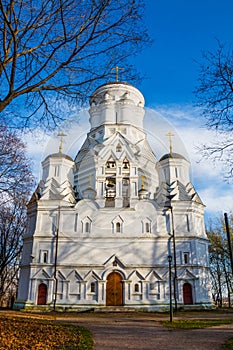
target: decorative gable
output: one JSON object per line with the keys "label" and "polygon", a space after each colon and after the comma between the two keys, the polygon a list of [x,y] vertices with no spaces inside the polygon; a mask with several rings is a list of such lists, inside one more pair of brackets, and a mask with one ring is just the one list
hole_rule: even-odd
{"label": "decorative gable", "polygon": [[199,278],[197,277],[193,274],[193,273],[188,270],[190,269],[186,269],[181,273],[179,274],[177,279],[180,280],[188,281],[193,280],[195,280]]}
{"label": "decorative gable", "polygon": [[32,279],[41,279],[39,280],[51,279],[51,277],[45,269],[41,269],[37,271],[32,277]]}

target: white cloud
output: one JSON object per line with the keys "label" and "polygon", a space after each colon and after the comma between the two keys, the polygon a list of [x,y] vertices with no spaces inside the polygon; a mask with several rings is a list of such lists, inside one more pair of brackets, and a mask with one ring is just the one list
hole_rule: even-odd
{"label": "white cloud", "polygon": [[[163,113],[167,121],[164,126],[168,127],[171,123],[172,132],[177,134],[174,138],[174,144],[173,148],[174,152],[180,153],[184,155],[184,153],[180,152],[181,144],[185,145],[183,151],[185,150],[188,154],[191,164],[191,180],[196,188],[206,207],[207,214],[213,215],[219,213],[233,211],[233,205],[232,196],[233,188],[233,184],[226,183],[224,176],[224,172],[223,163],[217,160],[214,164],[211,159],[203,159],[198,147],[204,144],[210,144],[216,141],[216,139],[221,140],[221,135],[219,135],[214,131],[203,128],[204,122],[200,115],[199,110],[187,105],[184,106],[176,105],[171,106],[163,106],[159,108],[159,111]],[[164,136],[165,132],[163,127],[162,132]],[[177,141],[176,138],[181,140]],[[165,140],[164,142],[169,142]]]}

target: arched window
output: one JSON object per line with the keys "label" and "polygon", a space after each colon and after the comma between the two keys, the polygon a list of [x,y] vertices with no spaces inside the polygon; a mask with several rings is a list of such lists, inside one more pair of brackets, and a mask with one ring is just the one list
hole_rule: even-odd
{"label": "arched window", "polygon": [[91,231],[92,226],[92,222],[90,218],[88,217],[87,217],[83,219],[82,222],[82,233],[90,233]]}
{"label": "arched window", "polygon": [[112,225],[112,233],[123,233],[123,220],[119,214],[118,216],[117,216],[113,219],[111,223]]}
{"label": "arched window", "polygon": [[134,286],[134,290],[135,292],[139,292],[139,284],[137,282]]}
{"label": "arched window", "polygon": [[142,232],[145,233],[151,233],[152,231],[150,230],[152,230],[151,226],[152,228],[152,223],[150,218],[146,218],[142,220]]}

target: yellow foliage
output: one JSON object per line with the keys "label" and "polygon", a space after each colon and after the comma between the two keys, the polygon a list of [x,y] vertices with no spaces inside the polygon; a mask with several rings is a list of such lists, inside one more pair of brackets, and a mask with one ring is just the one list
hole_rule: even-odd
{"label": "yellow foliage", "polygon": [[82,335],[79,327],[71,325],[62,324],[55,321],[51,321],[32,318],[23,318],[0,315],[0,350],[9,350],[7,349],[16,350],[31,350],[74,349],[79,349],[79,345]]}

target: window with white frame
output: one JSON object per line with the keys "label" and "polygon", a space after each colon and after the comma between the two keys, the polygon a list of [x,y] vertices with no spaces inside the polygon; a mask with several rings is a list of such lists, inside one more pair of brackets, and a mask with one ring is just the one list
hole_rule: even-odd
{"label": "window with white frame", "polygon": [[151,220],[149,218],[145,218],[147,219],[142,220],[142,232],[145,233],[151,233]]}
{"label": "window with white frame", "polygon": [[43,263],[48,263],[48,250],[41,250],[40,253],[40,262]]}
{"label": "window with white frame", "polygon": [[92,222],[90,218],[88,217],[86,217],[86,218],[82,220],[82,233],[90,233],[91,231],[91,226]]}
{"label": "window with white frame", "polygon": [[116,216],[112,222],[112,232],[115,233],[122,233],[123,231],[123,219],[119,216],[117,216],[117,218]]}

